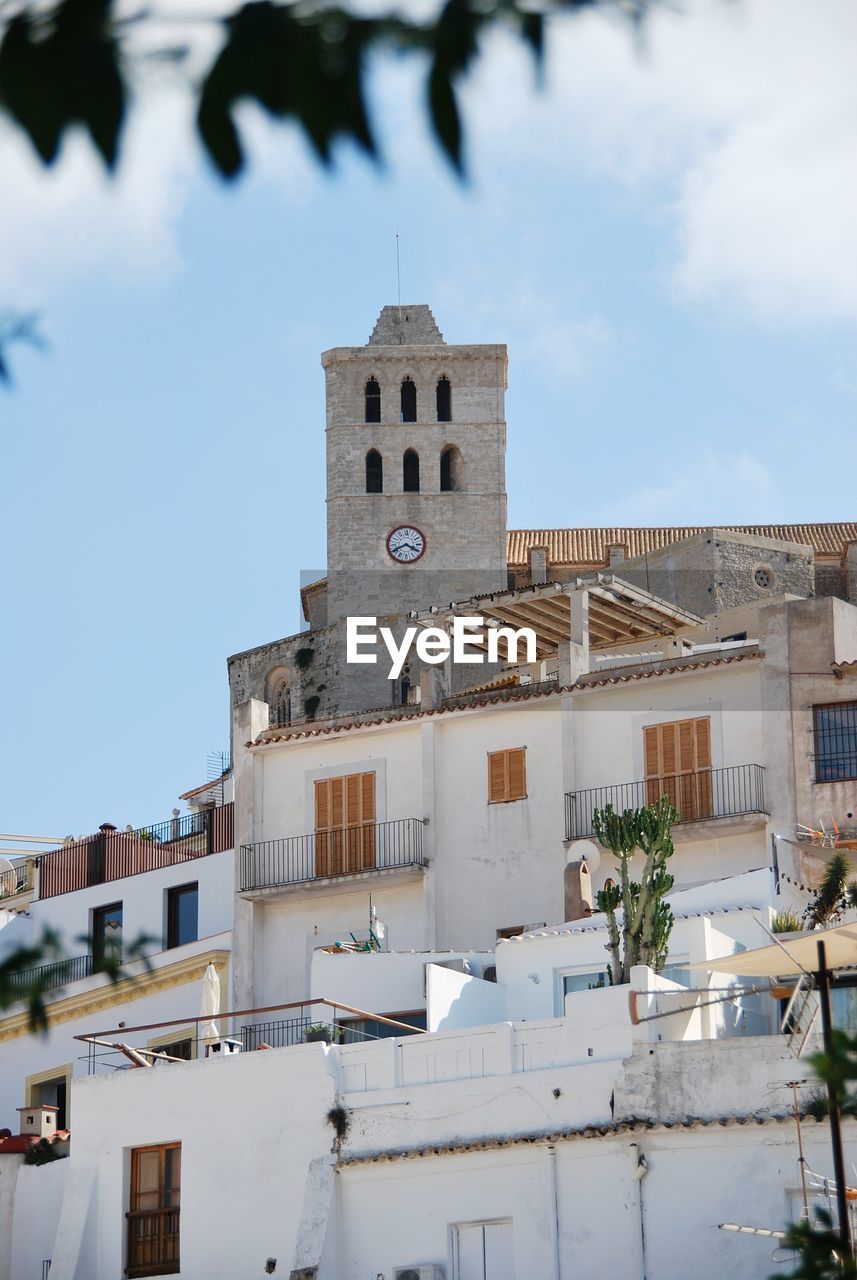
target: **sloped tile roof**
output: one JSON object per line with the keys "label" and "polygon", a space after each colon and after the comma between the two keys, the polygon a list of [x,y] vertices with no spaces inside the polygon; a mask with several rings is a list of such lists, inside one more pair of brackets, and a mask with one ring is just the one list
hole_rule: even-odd
{"label": "sloped tile roof", "polygon": [[[704,532],[712,525],[701,526],[632,528],[622,527],[508,530],[507,535],[507,558],[511,565],[526,565],[530,547],[547,546],[550,564],[603,565],[608,562],[610,545],[625,547],[627,558],[634,558]],[[727,531],[812,546],[816,555],[840,556],[846,543],[857,540],[857,521],[807,524],[734,525],[714,526]]]}

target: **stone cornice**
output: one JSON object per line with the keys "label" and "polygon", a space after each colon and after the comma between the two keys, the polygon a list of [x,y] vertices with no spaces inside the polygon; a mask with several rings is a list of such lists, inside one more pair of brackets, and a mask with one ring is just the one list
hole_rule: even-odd
{"label": "stone cornice", "polygon": [[[231,952],[223,949],[211,949],[153,969],[115,983],[107,983],[96,988],[61,997],[47,1006],[48,1028],[71,1020],[96,1014],[104,1010],[200,979],[209,963],[213,963],[222,976],[228,964]],[[28,1014],[26,1009],[0,1020],[0,1043],[31,1033]]]}

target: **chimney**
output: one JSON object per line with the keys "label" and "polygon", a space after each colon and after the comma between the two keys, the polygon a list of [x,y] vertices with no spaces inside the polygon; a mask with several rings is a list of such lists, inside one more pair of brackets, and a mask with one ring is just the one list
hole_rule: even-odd
{"label": "chimney", "polygon": [[581,860],[567,862],[564,872],[564,921],[572,921],[588,917],[593,914],[593,897],[590,874],[585,861]]}
{"label": "chimney", "polygon": [[58,1107],[49,1105],[39,1105],[17,1109],[20,1116],[20,1128],[21,1136],[32,1136],[38,1139],[43,1138],[53,1138],[57,1131],[56,1123]]}

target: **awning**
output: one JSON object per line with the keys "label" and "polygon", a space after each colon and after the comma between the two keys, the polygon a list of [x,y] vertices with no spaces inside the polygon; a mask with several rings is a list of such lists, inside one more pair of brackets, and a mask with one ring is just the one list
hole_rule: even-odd
{"label": "awning", "polygon": [[590,647],[598,649],[670,636],[685,628],[702,624],[701,618],[608,573],[595,573],[566,584],[553,582],[510,591],[489,593],[412,615],[426,627],[457,616],[482,616],[486,624],[480,637],[467,641],[475,648],[487,648],[487,631],[501,627],[530,628],[535,632],[538,659],[556,654],[559,646],[571,640],[571,595],[585,591],[588,595],[588,627]]}
{"label": "awning", "polygon": [[684,967],[690,969],[752,977],[783,977],[818,971],[818,942],[825,942],[826,962],[829,969],[857,966],[857,924],[853,923],[804,933],[767,946],[734,954],[721,958],[695,962]]}

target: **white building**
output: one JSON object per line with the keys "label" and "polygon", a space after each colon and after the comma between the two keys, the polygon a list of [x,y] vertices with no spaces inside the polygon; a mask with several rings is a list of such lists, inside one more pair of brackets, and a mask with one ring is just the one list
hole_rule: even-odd
{"label": "white building", "polygon": [[[52,1280],[178,1273],[207,1280],[275,1272],[299,1280],[559,1280],[605,1272],[654,1280],[767,1273],[769,1244],[718,1230],[724,1221],[777,1229],[801,1207],[791,1079],[809,1074],[779,1032],[782,990],[759,991],[735,977],[685,967],[763,945],[777,911],[801,908],[857,810],[857,524],[709,529],[505,530],[505,347],[445,345],[428,308],[384,309],[369,345],[326,352],[329,574],[302,592],[309,630],[230,658],[234,771],[184,796],[193,812],[139,832],[101,831],[3,872],[0,955],[53,927],[71,956],[47,977],[48,1035],[31,1037],[23,1006],[0,1018],[0,1124],[26,1106],[25,1126],[72,1130],[70,1160],[27,1166],[28,1135],[0,1138],[0,1280],[30,1280],[50,1258]],[[605,988],[606,930],[592,898],[614,874],[611,855],[593,839],[593,811],[647,805],[666,793],[676,805],[672,936],[665,976],[635,969],[630,987]],[[411,659],[394,681],[344,667],[345,614],[358,605],[401,632],[482,616],[481,646],[502,626],[532,628],[537,652],[464,669]],[[229,1045],[217,1057],[203,1056],[202,978],[212,963],[220,975]],[[115,986],[99,970],[99,953],[145,934],[147,955]],[[808,1122],[802,1137],[811,1168],[830,1174],[827,1126]]]}

